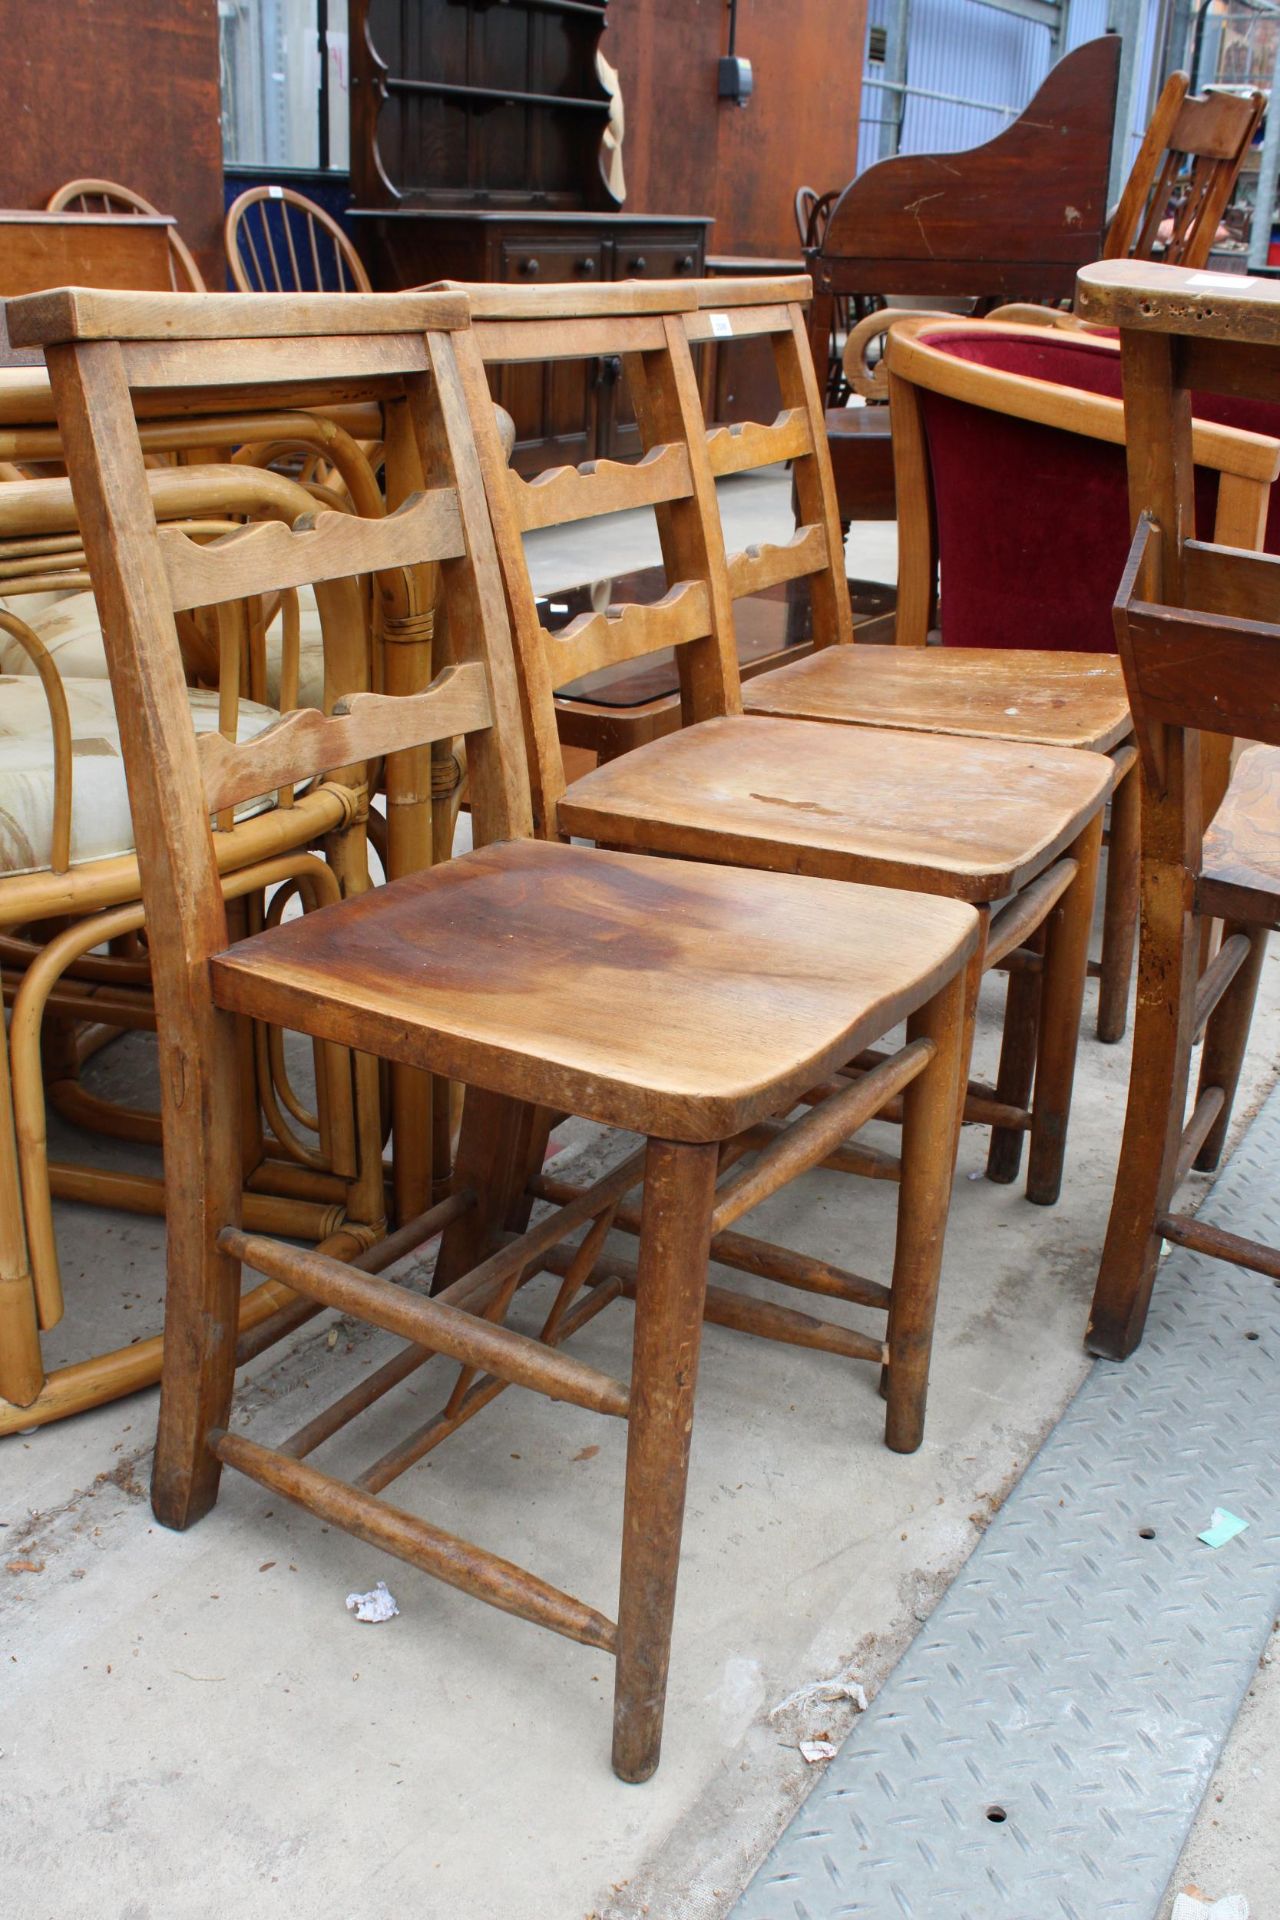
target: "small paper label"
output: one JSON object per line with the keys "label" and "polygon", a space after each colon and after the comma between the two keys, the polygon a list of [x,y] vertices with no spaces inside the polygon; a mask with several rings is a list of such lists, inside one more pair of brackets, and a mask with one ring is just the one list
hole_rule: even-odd
{"label": "small paper label", "polygon": [[732,321],[727,313],[710,313],[709,320],[712,333],[717,338],[732,337],[733,331]]}
{"label": "small paper label", "polygon": [[274,184],[268,186],[268,197],[275,199],[282,199],[284,190],[280,185]]}
{"label": "small paper label", "polygon": [[1256,283],[1252,277],[1220,272],[1198,272],[1189,275],[1185,284],[1189,287],[1201,287],[1240,291],[1252,286]]}

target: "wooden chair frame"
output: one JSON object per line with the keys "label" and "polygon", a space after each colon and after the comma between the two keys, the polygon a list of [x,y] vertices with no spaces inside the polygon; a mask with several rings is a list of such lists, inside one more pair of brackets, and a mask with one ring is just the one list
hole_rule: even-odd
{"label": "wooden chair frame", "polygon": [[[779,824],[759,836],[709,835],[685,817],[679,793],[631,818],[607,816],[599,826],[580,802],[605,768],[567,787],[552,690],[581,673],[673,645],[680,665],[685,729],[743,712],[732,627],[734,598],[782,580],[806,579],[812,592],[815,638],[848,639],[851,623],[834,489],[820,434],[821,403],[803,319],[806,278],[772,281],[648,284],[642,288],[544,289],[469,288],[474,326],[458,348],[513,618],[540,832],[592,836],[657,852],[817,871],[835,877],[944,892],[951,885],[924,851],[909,867],[790,845]],[[1032,1134],[1027,1196],[1050,1205],[1060,1188],[1074,1049],[1099,844],[1103,790],[1100,783],[1071,846],[1027,884],[1008,887],[1017,899],[992,922],[971,980],[965,1033],[968,1056],[982,966],[1047,972],[1052,1013],[1020,1055],[1020,1102],[976,1081],[969,1084],[964,1117],[995,1128],[995,1145],[1017,1174],[1024,1131]],[[647,452],[638,468],[605,463],[553,470],[529,483],[510,470],[483,415],[487,365],[515,359],[570,359],[594,352],[617,352],[625,360]],[[554,637],[541,630],[523,556],[522,531],[647,504],[657,512],[670,591],[659,603],[585,616]],[[728,334],[772,339],[784,408],[773,424],[748,423],[706,432],[697,402],[690,347]],[[715,494],[715,477],[784,459],[792,460],[801,525],[789,543],[726,557]],[[671,743],[657,740],[609,764],[630,770]],[[1047,961],[1026,949],[1043,925],[1052,951]]]}
{"label": "wooden chair frame", "polygon": [[[844,970],[873,900],[792,876],[735,874],[535,842],[503,596],[454,355],[469,315],[458,298],[209,299],[182,315],[172,302],[69,291],[12,305],[11,337],[44,346],[104,625],[133,786],[139,856],[152,940],[171,1183],[166,1348],[152,1503],[163,1523],[184,1528],[212,1506],[225,1465],[489,1603],[617,1656],[613,1766],[624,1780],[647,1779],[658,1758],[702,1316],[837,1350],[887,1366],[888,1441],[899,1449],[918,1445],[943,1223],[955,1152],[963,1001],[977,917],[959,903],[876,895],[889,921],[909,916],[927,938],[893,990],[868,997],[849,988]],[[442,1236],[431,1300],[372,1276],[364,1263],[304,1251],[241,1227],[234,1015],[280,1018],[318,1037],[469,1081],[455,1190],[377,1249],[380,1261]],[[375,521],[322,512],[296,529],[252,528],[214,550],[166,536],[149,511],[133,394],[273,385],[378,395],[420,483],[394,513]],[[358,694],[330,716],[294,713],[251,744],[196,747],[181,719],[182,679],[174,616],[184,605],[387,569],[439,563],[453,664],[416,698]],[[377,1494],[512,1382],[629,1422],[619,1615],[616,1622],[502,1559],[379,1500]],[[208,819],[241,796],[461,735],[466,741],[477,851],[444,868],[362,892],[363,819],[328,840],[344,901],[230,948]],[[888,1344],[707,1289],[711,1239],[900,1094],[907,1108],[894,1291],[862,1281],[841,1296],[890,1309]],[[707,978],[719,900],[769,941],[797,944],[801,892],[841,1009],[800,1029],[794,1005],[740,1034],[755,1067],[671,1069],[670,1048],[609,1024],[610,1066],[562,1023],[583,1023],[610,967],[626,995],[639,975],[628,950],[658,920],[670,942],[683,926]],[[242,1262],[319,1306],[354,1312],[406,1342],[390,1361],[279,1447],[228,1429],[235,1360],[232,1330]],[[643,1133],[649,1142],[585,1193],[512,1238],[509,1224],[528,1216],[530,1143],[548,1106]],[[441,1412],[349,1483],[314,1468],[306,1456],[438,1353],[458,1363],[458,1379]],[[557,1350],[565,1337],[622,1292],[636,1298],[635,1362],[629,1386]],[[907,1045],[784,1131],[773,1123],[868,1036],[907,1015]],[[565,1276],[537,1341],[503,1325],[515,1289],[549,1267]],[[411,944],[404,988],[380,957],[377,989],[346,974],[368,926],[383,957],[399,928]],[[616,1210],[644,1179],[639,1262],[600,1259]],[[725,985],[737,1035],[751,999],[776,1005],[776,958],[753,989],[739,954]],[[539,974],[539,942],[572,906],[578,927]],[[318,931],[325,959],[308,987],[295,969]],[[635,898],[629,921],[595,925],[613,899]],[[546,1011],[525,1033],[539,977]]]}
{"label": "wooden chair frame", "polygon": [[[136,192],[115,182],[94,178],[71,180],[55,191],[46,204],[46,212],[72,211],[112,213],[122,212],[164,217],[161,210]],[[193,255],[175,226],[171,226],[168,235],[172,284],[175,291],[205,292],[206,283]]]}
{"label": "wooden chair frame", "polygon": [[[1212,1171],[1223,1151],[1269,931],[1280,925],[1280,888],[1274,836],[1280,730],[1274,693],[1280,630],[1280,558],[1190,537],[1194,464],[1201,459],[1201,426],[1190,417],[1192,392],[1229,392],[1271,402],[1280,399],[1280,298],[1272,285],[1245,280],[1236,294],[1201,290],[1188,271],[1123,260],[1086,270],[1077,297],[1082,318],[1120,328],[1134,543],[1116,601],[1116,630],[1134,710],[1143,780],[1142,930],[1139,995],[1126,1122],[1110,1219],[1090,1316],[1089,1348],[1118,1360],[1133,1351],[1142,1337],[1162,1245],[1167,1241],[1280,1280],[1280,1251],[1174,1210],[1177,1194],[1191,1170]],[[1224,736],[1266,744],[1244,755],[1216,817],[1204,803],[1201,745]],[[1223,940],[1210,965],[1201,967],[1205,927],[1221,919]],[[1186,1112],[1193,1048],[1204,1037],[1197,1086],[1189,1117]]]}

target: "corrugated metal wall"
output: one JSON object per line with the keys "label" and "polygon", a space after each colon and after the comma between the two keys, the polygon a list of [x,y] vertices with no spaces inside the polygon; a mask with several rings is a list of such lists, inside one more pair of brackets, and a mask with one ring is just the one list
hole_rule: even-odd
{"label": "corrugated metal wall", "polygon": [[[864,65],[858,156],[859,172],[886,153],[959,150],[994,137],[1022,111],[1051,67],[1053,54],[1050,29],[972,0],[909,0],[906,71],[899,140],[894,93],[882,83],[893,74],[893,38],[902,14],[902,0],[869,0],[868,48],[880,28],[889,39],[888,62]],[[1148,115],[1161,9],[1158,0],[1143,0],[1142,35],[1133,117],[1134,150]],[[1106,31],[1109,0],[1071,0],[1065,51]]]}

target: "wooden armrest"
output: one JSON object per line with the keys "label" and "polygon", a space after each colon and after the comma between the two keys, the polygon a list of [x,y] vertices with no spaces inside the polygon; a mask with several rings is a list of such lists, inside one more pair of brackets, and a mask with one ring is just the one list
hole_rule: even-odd
{"label": "wooden armrest", "polygon": [[889,328],[896,320],[921,314],[927,310],[912,308],[886,308],[865,317],[848,332],[842,354],[843,371],[851,389],[870,401],[888,402],[887,368],[883,352],[874,367],[868,364],[866,356],[872,343],[883,338]]}

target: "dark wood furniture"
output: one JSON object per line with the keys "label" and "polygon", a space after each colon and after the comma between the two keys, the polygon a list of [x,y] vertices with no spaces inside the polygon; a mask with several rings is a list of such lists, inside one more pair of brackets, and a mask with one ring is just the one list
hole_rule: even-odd
{"label": "dark wood furniture", "polygon": [[808,326],[816,364],[828,371],[828,426],[842,522],[894,517],[892,457],[888,412],[839,407],[843,378],[832,344],[839,303],[847,303],[848,318],[860,318],[870,303],[910,296],[950,296],[984,301],[1069,299],[1078,268],[1101,255],[1107,222],[1107,192],[1120,57],[1120,37],[1110,35],[1085,43],[1058,63],[1014,125],[978,148],[953,153],[897,156],[873,165],[834,199],[805,256],[815,285]]}
{"label": "dark wood furniture", "polygon": [[[352,12],[352,223],[375,286],[394,289],[437,281],[589,284],[628,278],[695,278],[703,272],[710,216],[634,214],[614,210],[600,174],[600,148],[609,113],[609,96],[596,73],[596,53],[606,22],[607,0],[579,0],[573,5],[518,0],[499,6],[453,0],[355,0]],[[531,473],[563,460],[635,456],[640,441],[615,358],[602,356],[570,377],[530,366],[495,382],[495,397],[516,421],[516,469]]]}
{"label": "dark wood furniture", "polygon": [[[1174,1210],[1178,1191],[1191,1170],[1212,1171],[1223,1151],[1269,931],[1280,927],[1280,728],[1276,661],[1280,640],[1280,559],[1189,537],[1195,526],[1191,396],[1225,394],[1271,403],[1280,399],[1280,289],[1270,283],[1125,260],[1098,265],[1080,276],[1076,309],[1083,320],[1120,329],[1131,507],[1138,524],[1116,605],[1116,634],[1133,708],[1143,784],[1142,925],[1133,1061],[1121,1157],[1088,1333],[1090,1350],[1123,1359],[1141,1340],[1163,1243],[1170,1242],[1280,1280],[1280,1250]],[[1211,821],[1202,805],[1201,734],[1262,743],[1247,748]],[[1222,945],[1202,970],[1205,929],[1216,918],[1222,922]],[[1185,1122],[1192,1050],[1204,1036],[1194,1104]]]}
{"label": "dark wood furniture", "polygon": [[[613,1766],[623,1780],[646,1780],[659,1757],[703,1318],[869,1362],[886,1391],[886,1442],[900,1452],[920,1445],[937,1287],[958,1133],[963,1007],[979,919],[964,903],[535,840],[507,616],[455,351],[470,336],[466,303],[453,296],[114,296],[68,291],[26,302],[13,316],[25,342],[44,346],[107,645],[134,810],[159,1017],[169,1211],[165,1355],[151,1499],[162,1524],[185,1529],[214,1507],[224,1466],[463,1591],[616,1658]],[[456,1182],[445,1200],[354,1260],[243,1229],[237,1017],[263,1018],[360,1051],[357,1086],[378,1115],[377,1055],[467,1082]],[[198,750],[188,720],[175,612],[289,585],[328,583],[439,560],[454,664],[417,696],[354,693],[330,715],[297,711],[243,746],[217,734]],[[618,1618],[378,1495],[511,1384],[627,1424]],[[210,547],[154,523],[134,403],[159,389],[180,409],[329,404],[355,383],[384,409],[386,442],[410,439],[415,487],[385,518],[321,510],[301,526],[251,525]],[[354,806],[325,849],[345,880],[342,898],[230,945],[210,822],[239,798],[280,789],[286,802],[317,774],[364,777],[370,760],[465,736],[477,849],[376,888],[368,886],[365,809]],[[834,1149],[899,1094],[905,1115],[892,1286],[801,1260],[790,1281],[887,1314],[874,1336],[708,1284],[708,1256],[736,1220]],[[231,1429],[242,1264],[276,1282],[294,1314],[338,1307],[397,1341],[380,1367],[275,1447]],[[549,1108],[642,1136],[605,1175],[523,1231],[531,1197],[548,1198],[540,1169]],[[420,1378],[406,1392],[409,1430],[352,1481],[312,1464],[309,1455],[434,1360],[451,1369],[443,1405],[423,1424]],[[570,1336],[622,1295],[635,1299],[634,1356],[626,1381],[560,1349]],[[782,1120],[846,1061],[906,1019],[905,1043],[787,1127]],[[533,1338],[504,1324],[518,1288],[550,1272],[556,1276]],[[439,1234],[432,1298],[380,1271]],[[643,1189],[634,1262],[604,1244],[628,1197]],[[468,397],[506,473],[482,368]]]}

